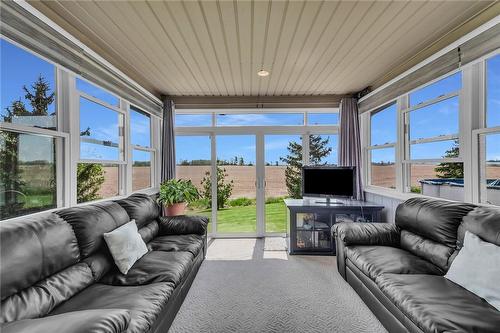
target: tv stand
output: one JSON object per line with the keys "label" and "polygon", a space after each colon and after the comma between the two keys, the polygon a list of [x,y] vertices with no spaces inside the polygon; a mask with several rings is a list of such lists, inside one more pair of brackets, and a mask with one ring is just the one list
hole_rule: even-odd
{"label": "tv stand", "polygon": [[335,255],[335,242],[331,235],[331,228],[335,223],[346,222],[380,222],[380,212],[384,207],[378,204],[362,201],[336,199],[319,201],[318,198],[308,198],[304,199],[285,199],[284,201],[287,207],[287,236],[288,250],[290,254],[310,254]]}

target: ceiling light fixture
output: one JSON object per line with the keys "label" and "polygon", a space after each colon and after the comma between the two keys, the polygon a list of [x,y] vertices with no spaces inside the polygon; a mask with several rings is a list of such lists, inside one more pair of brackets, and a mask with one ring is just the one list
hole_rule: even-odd
{"label": "ceiling light fixture", "polygon": [[269,75],[270,73],[267,71],[262,69],[258,71],[257,74],[257,75],[261,77],[265,77]]}

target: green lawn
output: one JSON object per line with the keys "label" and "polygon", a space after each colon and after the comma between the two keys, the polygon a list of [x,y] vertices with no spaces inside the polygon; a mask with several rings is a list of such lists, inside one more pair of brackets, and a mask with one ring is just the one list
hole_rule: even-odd
{"label": "green lawn", "polygon": [[[249,206],[241,206],[224,208],[218,211],[217,216],[218,233],[243,233],[247,232],[251,233],[255,233],[256,229],[256,207],[254,204]],[[265,205],[266,232],[286,232],[286,210],[284,202],[282,201],[277,203],[270,203]],[[205,210],[189,210],[187,214],[194,215],[202,215],[211,218],[211,212],[210,208]],[[211,230],[211,225],[209,225],[209,233]]]}

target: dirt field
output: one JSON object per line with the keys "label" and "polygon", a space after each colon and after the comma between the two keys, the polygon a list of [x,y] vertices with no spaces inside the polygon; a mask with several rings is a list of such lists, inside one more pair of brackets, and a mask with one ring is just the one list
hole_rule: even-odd
{"label": "dirt field", "polygon": [[[387,187],[391,188],[395,187],[395,166],[393,165],[379,166],[381,165],[372,165],[372,185]],[[437,178],[434,170],[435,166],[433,165],[412,165],[411,170],[411,182],[412,186],[420,186],[419,180],[430,178]],[[500,178],[500,167],[487,167],[486,173],[488,179],[496,179]]]}
{"label": "dirt field", "polygon": [[[223,166],[228,175],[227,179],[228,181],[233,180],[234,184],[233,192],[231,197],[236,198],[240,197],[255,198],[255,183],[256,179],[255,174],[255,166]],[[287,193],[285,182],[285,166],[266,166],[266,197],[276,197],[285,196]],[[177,177],[183,179],[190,179],[194,185],[201,189],[201,182],[207,171],[210,171],[210,166],[177,166]]]}
{"label": "dirt field", "polygon": [[[105,180],[99,192],[100,197],[106,198],[118,195],[118,167],[104,167],[105,175]],[[151,182],[150,177],[150,167],[145,166],[143,167],[133,167],[133,191],[150,187]]]}

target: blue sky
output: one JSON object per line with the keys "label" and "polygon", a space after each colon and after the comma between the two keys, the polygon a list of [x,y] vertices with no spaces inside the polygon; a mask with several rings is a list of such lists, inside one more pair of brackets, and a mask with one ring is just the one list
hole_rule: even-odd
{"label": "blue sky", "polygon": [[[31,84],[41,75],[46,79],[51,87],[55,87],[55,70],[54,66],[4,40],[0,40],[1,66],[0,113],[5,115],[5,109],[13,101],[24,97],[22,86]],[[411,113],[411,126],[410,130],[412,139],[430,137],[442,134],[452,134],[457,132],[458,116],[457,110],[458,100],[454,98]],[[91,127],[91,138],[118,142],[118,130],[119,117],[116,112],[82,99],[81,130]],[[300,114],[256,114],[254,115],[218,115],[218,123],[223,126],[266,125],[301,125],[303,120]],[[500,126],[500,55],[487,61],[487,122],[489,126]],[[219,139],[219,158],[227,159],[236,156],[242,156],[247,161],[255,162],[255,138],[248,136],[232,136]],[[372,131],[372,144],[382,144],[395,141],[396,131],[396,115],[395,106],[391,106],[387,112],[382,112],[373,116]],[[409,95],[411,104],[415,105],[421,102],[458,89],[461,84],[460,72]],[[204,157],[210,148],[209,140],[192,139],[187,141],[179,140],[177,149],[178,155],[177,160],[186,159],[209,158],[210,154]],[[133,135],[132,140],[135,145],[150,146],[150,136],[147,118],[139,114],[132,114],[131,121]],[[266,162],[273,163],[286,153],[286,147],[289,141],[298,137],[275,136],[266,138]],[[411,152],[413,158],[441,157],[452,145],[451,141],[412,147]],[[114,159],[118,158],[118,150],[114,148],[82,143],[82,158],[91,158]],[[114,105],[118,105],[118,98],[83,80],[77,80],[77,88]],[[175,120],[178,126],[186,125],[186,121],[198,126],[210,126],[211,115],[178,115]],[[329,124],[338,122],[338,115],[311,114],[309,120],[309,124]],[[500,143],[496,143],[497,135],[489,140],[488,156],[492,159],[500,159]],[[374,162],[394,160],[394,153],[388,148],[373,154]],[[50,156],[49,145],[41,145],[35,157]],[[336,162],[336,141],[335,150],[328,162]],[[55,103],[49,107],[49,112],[54,112]]]}

